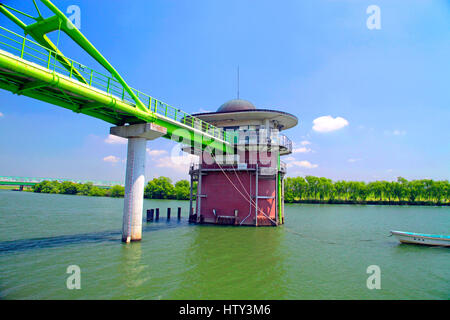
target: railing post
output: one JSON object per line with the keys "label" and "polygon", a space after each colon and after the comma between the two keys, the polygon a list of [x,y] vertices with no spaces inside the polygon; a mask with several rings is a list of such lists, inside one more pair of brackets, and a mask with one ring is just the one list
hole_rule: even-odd
{"label": "railing post", "polygon": [[93,74],[93,69],[91,69],[90,77],[89,86],[92,86]]}
{"label": "railing post", "polygon": [[177,121],[177,109],[175,109],[175,119],[173,120]]}
{"label": "railing post", "polygon": [[25,46],[26,39],[24,36],[21,50],[21,54],[20,58],[23,58]]}
{"label": "railing post", "polygon": [[107,93],[109,93],[110,87],[110,82],[111,78],[109,77],[108,76],[107,89]]}
{"label": "railing post", "polygon": [[165,114],[163,115],[167,116],[167,104],[163,104],[165,105]]}
{"label": "railing post", "polygon": [[158,102],[155,98],[154,100],[155,102],[155,113],[157,113],[157,106]]}
{"label": "railing post", "polygon": [[152,99],[153,98],[149,97],[149,102],[148,106],[150,111],[151,111],[151,103]]}
{"label": "railing post", "polygon": [[50,69],[51,53],[53,52],[49,51],[49,54],[47,64],[47,69]]}
{"label": "railing post", "polygon": [[71,60],[71,66],[69,78],[71,78],[73,73],[73,60]]}

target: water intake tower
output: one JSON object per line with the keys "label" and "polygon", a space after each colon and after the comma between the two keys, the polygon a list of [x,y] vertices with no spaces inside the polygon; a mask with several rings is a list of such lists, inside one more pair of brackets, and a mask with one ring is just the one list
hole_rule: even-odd
{"label": "water intake tower", "polygon": [[[197,118],[216,127],[221,128],[228,134],[234,137],[235,154],[221,155],[204,152],[200,154],[192,148],[184,148],[185,152],[201,155],[199,163],[191,165],[189,173],[191,178],[190,221],[197,223],[262,226],[276,226],[284,223],[284,204],[283,180],[286,173],[286,165],[280,160],[281,156],[290,154],[292,150],[292,142],[279,132],[297,126],[298,120],[294,115],[280,111],[268,109],[258,109],[251,102],[240,99],[233,99],[220,106],[216,112],[200,113],[192,115]],[[197,188],[194,198],[193,184],[196,180]]]}

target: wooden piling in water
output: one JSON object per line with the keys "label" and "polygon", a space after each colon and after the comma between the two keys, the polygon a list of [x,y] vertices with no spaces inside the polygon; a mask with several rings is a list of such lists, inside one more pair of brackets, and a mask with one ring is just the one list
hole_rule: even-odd
{"label": "wooden piling in water", "polygon": [[158,221],[159,219],[159,208],[156,208],[156,213],[155,220]]}
{"label": "wooden piling in water", "polygon": [[171,210],[171,208],[167,208],[167,220],[170,220]]}
{"label": "wooden piling in water", "polygon": [[154,209],[147,209],[147,222],[155,220],[154,219]]}
{"label": "wooden piling in water", "polygon": [[178,207],[177,218],[179,221],[181,218],[181,207]]}

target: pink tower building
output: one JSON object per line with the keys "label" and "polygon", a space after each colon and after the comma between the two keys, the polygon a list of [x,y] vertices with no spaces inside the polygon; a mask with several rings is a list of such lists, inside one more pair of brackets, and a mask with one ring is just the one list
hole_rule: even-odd
{"label": "pink tower building", "polygon": [[[189,172],[191,177],[190,221],[197,223],[263,226],[276,226],[284,223],[284,195],[283,180],[286,173],[286,166],[279,158],[292,152],[292,144],[290,140],[279,132],[297,126],[298,120],[294,115],[280,111],[265,109],[258,109],[251,103],[245,100],[235,99],[225,103],[215,112],[194,114],[194,116],[210,124],[223,129],[229,134],[234,134],[235,154],[231,155],[203,155],[200,159],[199,164],[192,165]],[[197,181],[197,190],[194,200],[193,187],[193,181]]]}

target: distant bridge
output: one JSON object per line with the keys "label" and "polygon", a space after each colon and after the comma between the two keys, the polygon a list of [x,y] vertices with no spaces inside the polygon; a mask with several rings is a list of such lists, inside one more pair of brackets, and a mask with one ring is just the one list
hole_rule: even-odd
{"label": "distant bridge", "polygon": [[106,181],[84,180],[71,179],[55,178],[42,178],[28,177],[6,176],[0,176],[0,185],[19,186],[22,190],[24,186],[33,186],[44,181],[48,181],[67,182],[65,181],[82,184],[91,182],[94,186],[102,188],[109,188],[115,185],[119,185],[123,186],[123,183],[111,181]]}

